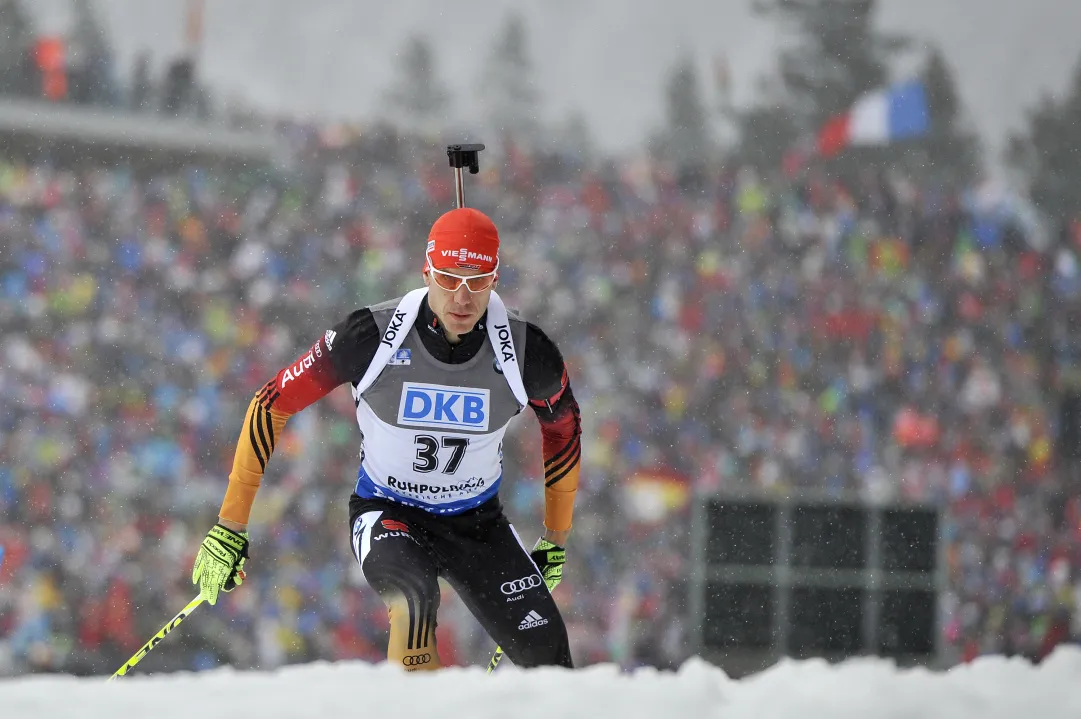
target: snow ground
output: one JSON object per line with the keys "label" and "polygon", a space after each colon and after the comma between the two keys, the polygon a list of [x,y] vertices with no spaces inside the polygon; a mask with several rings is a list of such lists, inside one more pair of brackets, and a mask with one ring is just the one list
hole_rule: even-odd
{"label": "snow ground", "polygon": [[272,672],[237,672],[229,669],[153,676],[131,675],[108,684],[101,678],[34,676],[0,681],[0,716],[4,719],[121,719],[142,716],[158,719],[247,716],[262,719],[348,719],[377,716],[415,717],[437,716],[449,719],[575,719],[579,717],[627,719],[634,717],[694,719],[868,719],[877,717],[925,719],[1081,718],[1081,647],[1060,648],[1038,667],[1021,660],[990,657],[940,673],[920,668],[899,670],[886,660],[865,657],[834,666],[821,661],[784,661],[761,673],[736,682],[702,660],[691,660],[674,674],[645,670],[622,674],[614,666],[596,666],[574,672],[552,669],[523,671],[504,665],[491,677],[479,668],[449,669],[437,674],[407,674],[396,667],[349,662],[286,667]]}

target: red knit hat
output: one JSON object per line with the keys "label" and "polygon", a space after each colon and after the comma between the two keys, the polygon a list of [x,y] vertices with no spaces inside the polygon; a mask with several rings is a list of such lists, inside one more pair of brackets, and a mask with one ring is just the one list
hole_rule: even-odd
{"label": "red knit hat", "polygon": [[487,273],[496,269],[499,249],[499,236],[495,224],[484,213],[472,208],[458,208],[443,214],[432,226],[426,253],[428,260],[435,269],[445,270],[460,269],[471,269]]}

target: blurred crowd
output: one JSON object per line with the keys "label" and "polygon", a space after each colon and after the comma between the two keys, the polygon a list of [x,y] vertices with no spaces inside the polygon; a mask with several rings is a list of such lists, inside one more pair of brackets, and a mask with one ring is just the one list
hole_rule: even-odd
{"label": "blurred crowd", "polygon": [[[1073,455],[1061,448],[1060,405],[1081,386],[1081,343],[1072,333],[1081,308],[1081,231],[1039,234],[1010,203],[979,189],[926,187],[870,171],[848,183],[811,172],[769,182],[743,168],[684,171],[639,159],[586,163],[573,156],[522,152],[509,145],[469,181],[468,201],[494,217],[503,237],[500,294],[558,341],[583,411],[583,474],[565,581],[558,589],[577,663],[678,666],[691,646],[686,614],[687,502],[696,492],[730,489],[782,494],[793,489],[935,502],[946,509],[948,589],[941,601],[942,641],[955,661],[995,651],[1041,657],[1056,643],[1081,637],[1081,509]],[[190,562],[221,501],[244,410],[255,391],[349,311],[419,286],[423,242],[431,222],[453,204],[453,184],[439,146],[385,132],[334,142],[297,132],[298,161],[289,168],[186,167],[168,172],[0,161],[0,671],[112,672],[191,597]],[[291,420],[268,469],[254,512],[248,580],[214,608],[206,607],[145,661],[147,669],[277,665],[319,658],[380,660],[385,654],[386,613],[350,556],[346,502],[356,478],[358,439],[350,394],[343,388]],[[503,502],[525,539],[541,530],[542,471],[536,421],[526,417],[508,434]],[[437,635],[445,664],[481,664],[491,646],[447,587]]]}

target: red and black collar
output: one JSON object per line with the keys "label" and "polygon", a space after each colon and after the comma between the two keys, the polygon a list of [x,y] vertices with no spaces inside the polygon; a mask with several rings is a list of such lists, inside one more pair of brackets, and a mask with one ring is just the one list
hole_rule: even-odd
{"label": "red and black collar", "polygon": [[426,300],[422,304],[415,325],[425,347],[433,357],[439,361],[452,364],[463,363],[474,357],[487,339],[485,322],[487,317],[486,312],[471,331],[461,336],[458,343],[451,344],[446,336],[443,326]]}

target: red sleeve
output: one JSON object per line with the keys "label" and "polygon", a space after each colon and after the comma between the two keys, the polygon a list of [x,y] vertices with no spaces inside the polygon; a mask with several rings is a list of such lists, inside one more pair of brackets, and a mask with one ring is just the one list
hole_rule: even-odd
{"label": "red sleeve", "polygon": [[365,308],[356,311],[324,333],[305,354],[301,355],[293,364],[281,370],[274,379],[274,397],[283,410],[291,414],[298,412],[327,395],[340,384],[358,381],[367,370],[379,346],[380,333],[371,311]]}
{"label": "red sleeve", "polygon": [[274,379],[274,389],[267,398],[268,405],[277,407],[288,414],[295,414],[327,395],[344,381],[331,361],[323,338],[319,338],[306,354],[302,355],[291,365],[281,369]]}

